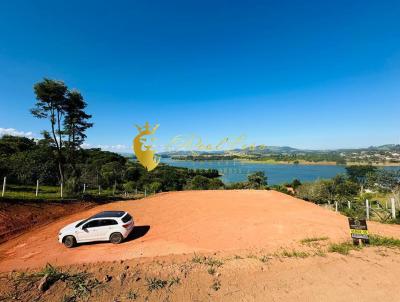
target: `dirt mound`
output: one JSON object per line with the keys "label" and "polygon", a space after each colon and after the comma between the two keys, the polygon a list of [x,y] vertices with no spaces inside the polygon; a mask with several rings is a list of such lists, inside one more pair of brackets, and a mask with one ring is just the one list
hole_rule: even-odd
{"label": "dirt mound", "polygon": [[[0,245],[0,271],[44,266],[47,262],[57,265],[126,259],[198,252],[226,251],[261,248],[270,253],[281,247],[292,247],[298,245],[300,240],[307,237],[324,236],[335,242],[349,238],[347,218],[339,214],[293,197],[274,191],[259,191],[243,190],[241,191],[188,191],[164,193],[140,200],[118,202],[104,205],[73,215],[32,231]],[[102,210],[126,210],[134,216],[136,227],[129,239],[120,245],[105,243],[81,245],[69,250],[57,242],[58,231],[68,223],[85,218]],[[400,238],[400,227],[370,223],[370,231]]]}
{"label": "dirt mound", "polygon": [[47,224],[56,220],[62,217],[88,209],[96,205],[95,203],[89,202],[70,202],[66,203],[60,202],[50,202],[44,201],[40,202],[18,201],[14,200],[8,201],[0,201],[0,243],[1,243],[25,231],[34,227]]}

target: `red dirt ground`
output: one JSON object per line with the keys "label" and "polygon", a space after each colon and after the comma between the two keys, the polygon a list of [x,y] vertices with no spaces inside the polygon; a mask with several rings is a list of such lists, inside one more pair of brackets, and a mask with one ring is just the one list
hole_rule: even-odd
{"label": "red dirt ground", "polygon": [[88,209],[96,205],[94,202],[84,202],[80,201],[68,202],[50,202],[44,201],[40,202],[20,201],[0,201],[0,243],[4,242],[9,239],[14,237],[19,234],[38,226],[47,224],[56,220],[62,217]]}
{"label": "red dirt ground", "polygon": [[[231,251],[261,248],[266,252],[273,252],[280,247],[297,247],[302,238],[327,236],[332,241],[340,241],[349,239],[347,218],[337,213],[293,197],[274,191],[258,191],[242,190],[240,191],[190,191],[163,193],[140,200],[117,202],[99,206],[67,217],[31,231],[0,245],[0,271],[19,270],[29,268],[41,267],[48,262],[58,266],[63,265],[159,256],[197,252]],[[69,250],[57,242],[58,230],[69,223],[89,216],[103,210],[126,210],[134,216],[136,227],[131,237],[120,245],[113,245],[109,243],[85,244]],[[384,225],[370,222],[369,226],[371,233],[381,234],[400,238],[400,226]]]}

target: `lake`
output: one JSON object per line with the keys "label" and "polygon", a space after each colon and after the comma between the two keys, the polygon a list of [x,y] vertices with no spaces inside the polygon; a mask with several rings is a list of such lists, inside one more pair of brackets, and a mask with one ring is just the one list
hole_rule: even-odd
{"label": "lake", "polygon": [[248,175],[256,171],[264,171],[268,178],[268,184],[279,184],[291,181],[296,178],[303,182],[324,178],[331,178],[340,173],[345,173],[345,166],[327,165],[305,165],[283,164],[275,164],[249,163],[233,160],[203,161],[173,160],[169,158],[163,158],[160,162],[173,166],[184,167],[192,169],[217,169],[222,175],[221,179],[226,183],[245,181]]}
{"label": "lake", "polygon": [[[174,160],[167,158],[162,158],[160,162],[173,166],[184,167],[192,169],[217,169],[222,175],[221,179],[226,183],[245,181],[248,175],[256,171],[263,171],[268,178],[268,185],[281,184],[286,182],[290,182],[294,179],[298,179],[302,182],[313,181],[319,179],[326,179],[331,178],[340,173],[345,173],[345,166],[327,165],[304,165],[282,164],[247,163],[242,161],[232,160],[204,161]],[[385,169],[399,169],[399,167],[385,167]]]}

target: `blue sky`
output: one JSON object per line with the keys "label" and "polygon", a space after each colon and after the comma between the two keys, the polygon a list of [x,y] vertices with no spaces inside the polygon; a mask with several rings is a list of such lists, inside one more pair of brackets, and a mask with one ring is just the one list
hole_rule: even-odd
{"label": "blue sky", "polygon": [[79,89],[88,103],[88,110],[93,116],[94,127],[88,131],[87,144],[122,151],[130,151],[130,144],[137,131],[133,124],[158,123],[157,145],[161,146],[177,135],[202,137],[204,143],[214,144],[223,138],[244,135],[248,144],[285,145],[302,148],[319,148],[358,147],[400,142],[400,1],[367,1],[106,1],[1,1],[0,7],[0,128],[38,136],[48,123],[30,117],[29,109],[34,105],[33,84],[45,77],[63,80],[69,87]]}

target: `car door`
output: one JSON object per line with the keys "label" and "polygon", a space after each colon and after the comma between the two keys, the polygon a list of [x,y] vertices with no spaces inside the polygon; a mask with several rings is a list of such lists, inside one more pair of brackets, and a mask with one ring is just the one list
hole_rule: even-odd
{"label": "car door", "polygon": [[77,232],[77,241],[80,242],[86,242],[100,240],[99,237],[99,229],[100,225],[99,220],[93,220],[86,222]]}
{"label": "car door", "polygon": [[103,219],[99,220],[99,226],[97,231],[98,233],[99,240],[109,240],[109,237],[111,233],[115,231],[114,229],[118,224],[116,220],[112,219]]}

